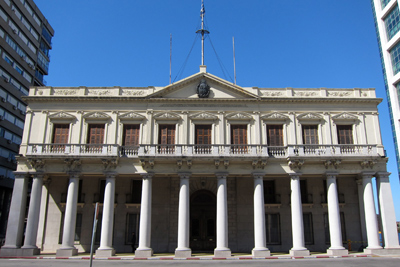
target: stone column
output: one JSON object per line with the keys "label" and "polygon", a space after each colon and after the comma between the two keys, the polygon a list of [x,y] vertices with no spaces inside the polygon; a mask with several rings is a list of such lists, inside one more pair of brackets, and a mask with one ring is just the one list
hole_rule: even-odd
{"label": "stone column", "polygon": [[378,196],[380,209],[385,246],[385,250],[393,250],[399,252],[400,248],[396,222],[396,218],[392,195],[389,178],[390,173],[386,172],[376,172],[377,182]]}
{"label": "stone column", "polygon": [[348,250],[343,247],[342,238],[342,233],[340,217],[340,213],[337,186],[336,177],[339,173],[332,172],[326,174],[327,178],[327,195],[328,213],[329,225],[330,241],[331,245],[327,252],[328,255],[336,255],[334,256],[348,255]]}
{"label": "stone column", "polygon": [[24,222],[26,205],[27,195],[28,182],[27,173],[23,172],[15,172],[15,179],[13,191],[9,214],[7,225],[7,229],[5,243],[3,247],[1,248],[0,253],[1,256],[19,256],[19,249],[22,244]]}
{"label": "stone column", "polygon": [[153,251],[151,248],[151,218],[152,206],[151,208],[152,200],[152,181],[153,173],[144,173],[142,175],[143,179],[142,188],[141,211],[140,215],[139,236],[139,245],[135,252],[135,257],[144,257],[145,258],[153,256]]}
{"label": "stone column", "polygon": [[116,173],[112,172],[105,173],[106,177],[106,182],[105,187],[103,208],[102,219],[101,233],[100,242],[100,247],[96,251],[96,257],[109,257],[115,255],[115,251],[112,246],[113,232],[114,215],[115,193],[115,179]]}
{"label": "stone column", "polygon": [[38,228],[40,210],[41,200],[41,196],[43,183],[43,179],[44,173],[35,173],[33,176],[33,180],[31,192],[29,208],[28,213],[28,217],[26,227],[24,244],[22,248],[22,253],[24,256],[28,256],[40,254],[40,249],[36,245],[36,243]]}
{"label": "stone column", "polygon": [[254,237],[255,245],[252,251],[252,255],[255,257],[266,257],[270,256],[270,252],[266,245],[266,238],[265,219],[264,196],[263,179],[264,173],[253,173],[254,181]]}
{"label": "stone column", "polygon": [[177,247],[175,251],[175,257],[184,258],[191,257],[191,250],[189,247],[189,210],[190,206],[189,199],[189,185],[190,173],[179,173],[180,179],[179,203],[178,226],[178,242]]}
{"label": "stone column", "polygon": [[217,226],[217,246],[214,251],[214,256],[217,257],[222,257],[222,258],[231,256],[231,252],[228,246],[228,221],[227,198],[227,179],[228,173],[216,173],[217,179],[217,212],[216,216]]}
{"label": "stone column", "polygon": [[302,174],[296,173],[290,174],[291,180],[291,206],[292,228],[293,247],[290,251],[290,256],[307,256],[311,253],[305,248],[304,235],[303,217],[302,208],[301,195],[300,186],[300,175]]}
{"label": "stone column", "polygon": [[61,247],[57,251],[56,256],[61,257],[68,257],[73,256],[78,254],[78,250],[74,246],[74,242],[76,223],[77,205],[79,185],[79,177],[80,173],[70,173],[69,183],[68,187],[66,204],[64,220],[63,229],[62,243]]}
{"label": "stone column", "polygon": [[372,184],[372,178],[375,172],[362,172],[363,188],[363,197],[365,213],[366,229],[367,231],[368,247],[363,251],[367,253],[371,253],[375,250],[382,249],[381,245],[380,247],[378,232],[379,231],[377,219],[377,215],[375,209],[375,204],[373,191]]}
{"label": "stone column", "polygon": [[356,182],[357,183],[358,195],[359,206],[360,218],[361,230],[363,244],[362,242],[363,247],[367,242],[366,226],[365,221],[365,214],[364,210],[365,210],[364,206],[363,197],[363,186],[362,179],[357,179]]}

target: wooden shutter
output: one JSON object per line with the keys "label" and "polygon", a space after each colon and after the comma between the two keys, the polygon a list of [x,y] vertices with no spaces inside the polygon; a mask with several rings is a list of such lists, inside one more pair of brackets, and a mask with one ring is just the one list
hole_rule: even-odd
{"label": "wooden shutter", "polygon": [[211,144],[211,125],[196,125],[196,144],[201,145],[207,145]]}
{"label": "wooden shutter", "polygon": [[267,128],[267,142],[269,146],[283,146],[283,125],[268,125]]}
{"label": "wooden shutter", "polygon": [[337,129],[338,141],[339,144],[353,144],[353,138],[352,129],[352,125],[337,125]]}
{"label": "wooden shutter", "polygon": [[68,143],[69,129],[69,124],[54,124],[53,139],[52,143],[60,144],[64,144]]}
{"label": "wooden shutter", "polygon": [[236,145],[243,144],[247,144],[247,125],[231,125],[231,144],[238,144]]}
{"label": "wooden shutter", "polygon": [[302,126],[303,136],[303,144],[317,144],[319,143],[318,138],[318,125],[304,125]]}
{"label": "wooden shutter", "polygon": [[103,124],[91,124],[90,126],[89,124],[88,138],[87,143],[92,144],[103,144],[104,140],[104,133],[105,125]]}
{"label": "wooden shutter", "polygon": [[140,125],[131,125],[127,124],[129,125],[124,125],[124,129],[123,144],[125,146],[134,145],[138,145],[139,143],[139,137]]}
{"label": "wooden shutter", "polygon": [[159,144],[175,144],[175,125],[160,125],[159,138]]}

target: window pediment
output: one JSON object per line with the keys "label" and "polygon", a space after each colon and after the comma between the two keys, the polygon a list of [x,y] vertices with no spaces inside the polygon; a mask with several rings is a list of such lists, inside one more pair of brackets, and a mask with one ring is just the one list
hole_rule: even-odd
{"label": "window pediment", "polygon": [[333,116],[332,115],[332,119],[335,123],[338,122],[343,122],[354,123],[358,120],[357,116],[354,115],[346,112],[344,112],[337,115]]}
{"label": "window pediment", "polygon": [[70,114],[63,111],[59,112],[49,115],[49,119],[52,121],[64,121],[71,122],[77,119],[76,118],[76,117]]}
{"label": "window pediment", "polygon": [[154,119],[159,120],[180,120],[181,118],[182,117],[173,112],[162,112],[154,115]]}
{"label": "window pediment", "polygon": [[119,115],[119,119],[124,121],[133,120],[137,121],[140,120],[144,120],[145,118],[145,116],[139,114],[134,112],[129,112]]}
{"label": "window pediment", "polygon": [[86,114],[82,117],[87,121],[105,122],[111,119],[111,117],[105,113],[101,112],[91,112]]}
{"label": "window pediment", "polygon": [[252,116],[246,113],[240,112],[234,112],[236,113],[231,113],[227,115],[226,114],[226,119],[231,120],[233,120],[248,121],[252,120]]}
{"label": "window pediment", "polygon": [[310,113],[305,113],[301,114],[296,118],[300,121],[298,122],[319,122],[323,120],[323,116],[320,115],[320,114],[309,112]]}
{"label": "window pediment", "polygon": [[275,121],[273,122],[280,121],[286,121],[291,119],[287,116],[281,113],[277,112],[274,112],[272,113],[261,116],[263,117],[260,118],[266,121]]}
{"label": "window pediment", "polygon": [[202,113],[198,113],[188,116],[191,118],[189,119],[196,120],[217,120],[218,118],[219,117],[215,115],[210,113],[204,112],[200,112]]}

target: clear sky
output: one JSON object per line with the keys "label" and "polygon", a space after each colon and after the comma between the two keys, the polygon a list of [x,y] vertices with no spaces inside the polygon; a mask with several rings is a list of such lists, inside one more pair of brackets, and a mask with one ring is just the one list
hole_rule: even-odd
{"label": "clear sky", "polygon": [[[233,76],[232,36],[235,38],[237,84],[241,86],[313,88],[319,87],[336,88],[376,88],[377,96],[384,99],[379,108],[383,142],[389,158],[388,171],[392,173],[391,182],[397,218],[400,222],[400,187],[388,110],[370,0],[246,0],[205,0],[206,26],[211,33],[206,41],[205,62],[208,72],[232,82]],[[175,81],[198,72],[201,63],[200,42],[198,38],[194,45],[195,32],[200,26],[200,14],[201,0],[34,0],[55,30],[49,75],[45,78],[48,86],[166,86],[169,82],[170,38],[172,33],[172,80]]]}

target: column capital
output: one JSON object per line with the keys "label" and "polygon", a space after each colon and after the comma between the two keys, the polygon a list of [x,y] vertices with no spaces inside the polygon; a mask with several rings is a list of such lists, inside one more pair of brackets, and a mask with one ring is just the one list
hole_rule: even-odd
{"label": "column capital", "polygon": [[229,174],[228,172],[218,172],[214,174],[217,176],[217,179],[226,179]]}
{"label": "column capital", "polygon": [[180,178],[181,179],[190,179],[192,173],[188,172],[179,172],[178,175]]}
{"label": "column capital", "polygon": [[44,172],[36,171],[38,172],[33,172],[29,173],[34,177],[32,178],[42,178],[42,179],[46,177],[48,175]]}
{"label": "column capital", "polygon": [[108,180],[110,178],[115,178],[116,177],[118,173],[116,172],[104,172],[104,174]]}
{"label": "column capital", "polygon": [[71,178],[81,178],[79,177],[83,174],[81,172],[75,171],[68,171],[67,173],[70,177]]}
{"label": "column capital", "polygon": [[27,172],[23,172],[15,171],[12,173],[14,173],[15,179],[19,179],[26,178],[28,177],[28,173]]}
{"label": "column capital", "polygon": [[142,173],[139,175],[141,175],[143,179],[152,179],[154,175],[154,173],[150,172],[146,173]]}
{"label": "column capital", "polygon": [[373,178],[375,176],[375,172],[370,171],[368,172],[362,172],[358,175],[363,179]]}
{"label": "column capital", "polygon": [[254,179],[263,179],[263,178],[265,175],[265,173],[259,172],[256,172],[252,173]]}
{"label": "column capital", "polygon": [[340,174],[337,172],[326,172],[325,174],[328,179],[331,178],[335,178]]}
{"label": "column capital", "polygon": [[290,178],[293,179],[299,179],[302,174],[303,173],[289,173]]}
{"label": "column capital", "polygon": [[392,174],[389,172],[377,172],[376,175],[377,178],[382,180],[385,179],[389,180],[389,176]]}

